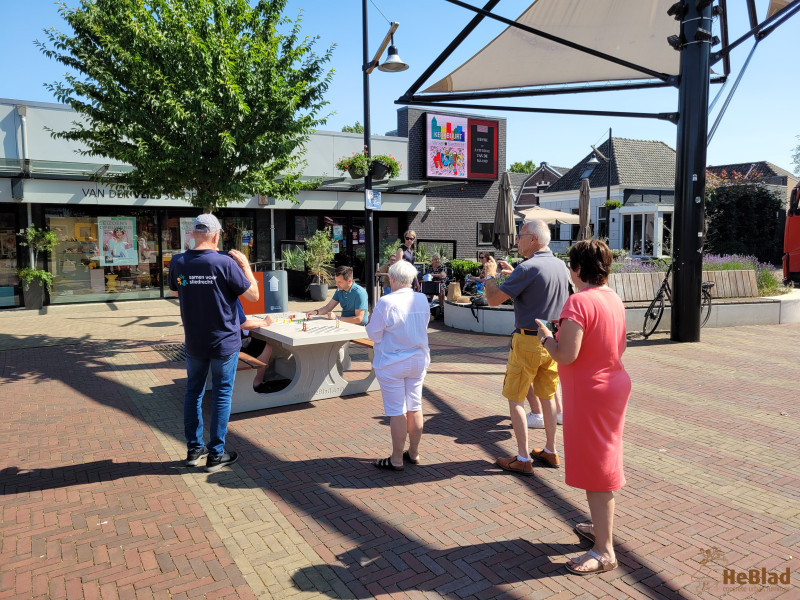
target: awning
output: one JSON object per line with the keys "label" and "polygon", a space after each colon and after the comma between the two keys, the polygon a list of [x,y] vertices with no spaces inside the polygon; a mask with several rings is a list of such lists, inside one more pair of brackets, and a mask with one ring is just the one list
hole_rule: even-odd
{"label": "awning", "polygon": [[[675,75],[679,72],[680,55],[666,41],[667,37],[679,34],[680,23],[666,13],[675,0],[536,0],[516,21],[521,24],[662,74]],[[652,75],[588,54],[515,27],[508,28],[463,65],[424,91],[426,93],[501,89],[587,82],[653,79]]]}
{"label": "awning", "polygon": [[531,220],[535,219],[543,221],[549,225],[556,224],[560,224],[579,225],[579,216],[560,211],[543,208],[538,205],[532,208],[515,211],[522,216],[526,220]]}

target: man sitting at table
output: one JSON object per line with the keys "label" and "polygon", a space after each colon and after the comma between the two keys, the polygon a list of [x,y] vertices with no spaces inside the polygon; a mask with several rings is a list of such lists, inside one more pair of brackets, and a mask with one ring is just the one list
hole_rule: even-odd
{"label": "man sitting at table", "polygon": [[353,268],[348,266],[339,266],[335,272],[335,281],[337,289],[330,301],[322,308],[313,310],[306,313],[306,318],[311,318],[312,316],[329,314],[329,318],[333,318],[332,312],[337,305],[341,305],[341,321],[362,325],[366,325],[368,318],[368,299],[366,290],[353,281]]}
{"label": "man sitting at table", "polygon": [[241,351],[255,358],[264,364],[264,367],[258,367],[253,381],[253,387],[256,392],[262,392],[266,391],[263,379],[265,375],[272,352],[272,348],[267,341],[250,335],[250,331],[264,327],[268,327],[274,323],[274,319],[268,314],[262,319],[246,316],[240,300],[237,300],[237,308],[242,340],[242,349]]}

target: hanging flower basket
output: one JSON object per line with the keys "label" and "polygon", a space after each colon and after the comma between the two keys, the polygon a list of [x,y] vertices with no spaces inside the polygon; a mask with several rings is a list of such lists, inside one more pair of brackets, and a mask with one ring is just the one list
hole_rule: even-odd
{"label": "hanging flower basket", "polygon": [[341,158],[336,164],[335,166],[338,170],[348,172],[352,179],[363,178],[366,176],[370,166],[370,161],[368,156],[365,151],[358,152],[350,156]]}
{"label": "hanging flower basket", "polygon": [[390,170],[390,167],[384,163],[377,160],[374,160],[371,165],[372,177],[376,180],[380,180],[385,179]]}
{"label": "hanging flower basket", "polygon": [[369,172],[374,179],[380,180],[389,179],[399,176],[401,164],[391,155],[377,155],[371,158],[367,154],[365,150],[347,157],[343,157],[335,165],[338,170],[348,172],[351,178],[357,179],[366,177]]}

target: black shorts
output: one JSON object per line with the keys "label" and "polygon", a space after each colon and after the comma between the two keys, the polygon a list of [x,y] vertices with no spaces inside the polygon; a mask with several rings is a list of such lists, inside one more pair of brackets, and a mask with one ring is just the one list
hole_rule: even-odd
{"label": "black shorts", "polygon": [[257,358],[262,353],[266,346],[267,342],[264,340],[254,337],[251,335],[242,337],[242,347],[241,351],[250,356]]}

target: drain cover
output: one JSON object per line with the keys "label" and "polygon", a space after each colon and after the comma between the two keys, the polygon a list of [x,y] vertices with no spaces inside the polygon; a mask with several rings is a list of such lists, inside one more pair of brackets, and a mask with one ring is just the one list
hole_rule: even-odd
{"label": "drain cover", "polygon": [[153,346],[153,349],[159,353],[165,360],[175,362],[182,362],[186,360],[185,351],[185,346],[182,344],[166,344]]}

